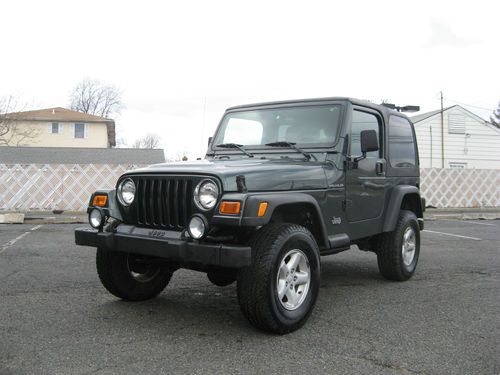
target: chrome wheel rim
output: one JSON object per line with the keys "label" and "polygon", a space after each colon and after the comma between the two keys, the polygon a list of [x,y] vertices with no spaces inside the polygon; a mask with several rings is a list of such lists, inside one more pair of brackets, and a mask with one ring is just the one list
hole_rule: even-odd
{"label": "chrome wheel rim", "polygon": [[143,283],[148,282],[152,280],[158,275],[160,271],[160,267],[155,265],[147,264],[141,264],[136,261],[138,260],[129,254],[127,257],[127,267],[128,271],[132,278],[138,282]]}
{"label": "chrome wheel rim", "polygon": [[414,259],[416,251],[416,235],[414,230],[411,226],[405,230],[403,235],[402,252],[403,262],[406,266],[410,266]]}
{"label": "chrome wheel rim", "polygon": [[300,307],[304,301],[308,293],[310,285],[310,266],[306,256],[300,249],[293,249],[286,253],[280,262],[277,275],[276,288],[278,299],[283,307],[288,310],[294,310]]}

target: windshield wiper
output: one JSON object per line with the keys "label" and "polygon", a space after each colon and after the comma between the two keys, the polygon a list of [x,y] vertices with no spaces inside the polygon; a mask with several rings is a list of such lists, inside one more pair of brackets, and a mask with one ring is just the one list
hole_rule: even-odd
{"label": "windshield wiper", "polygon": [[276,141],[278,142],[273,142],[265,144],[266,146],[277,147],[285,147],[293,149],[302,154],[306,157],[307,160],[310,160],[312,157],[317,162],[317,158],[312,154],[306,152],[300,148],[295,145],[297,144],[293,142],[281,141]]}
{"label": "windshield wiper", "polygon": [[221,144],[217,145],[214,147],[227,148],[231,148],[240,150],[242,152],[249,157],[252,158],[255,156],[244,149],[243,145],[232,143],[223,143]]}

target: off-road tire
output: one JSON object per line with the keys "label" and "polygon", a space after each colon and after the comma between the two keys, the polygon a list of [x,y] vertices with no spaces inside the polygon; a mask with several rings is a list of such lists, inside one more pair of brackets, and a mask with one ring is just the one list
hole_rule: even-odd
{"label": "off-road tire", "polygon": [[173,273],[172,269],[160,264],[154,265],[155,269],[152,275],[149,279],[138,281],[130,271],[129,260],[132,255],[128,253],[104,250],[98,247],[96,254],[96,267],[99,278],[103,286],[112,294],[122,299],[130,301],[141,301],[150,299],[155,297],[162,292],[169,282]]}
{"label": "off-road tire", "polygon": [[[412,212],[407,210],[401,210],[399,216],[395,229],[391,232],[383,233],[378,236],[376,252],[379,270],[382,276],[388,280],[401,281],[407,281],[414,273],[418,262],[420,247],[420,230],[416,215]],[[416,246],[412,262],[408,265],[404,264],[402,251],[403,241],[403,236],[408,228],[412,228],[415,234]]]}
{"label": "off-road tire", "polygon": [[[249,242],[252,249],[252,265],[241,269],[238,274],[237,286],[239,303],[244,315],[252,325],[261,330],[281,334],[289,333],[298,329],[306,322],[314,307],[318,294],[320,282],[320,260],[318,246],[313,235],[305,228],[299,225],[284,223],[276,223],[267,225],[259,230]],[[276,289],[278,271],[280,263],[289,250],[295,248],[300,249],[307,259],[310,270],[310,282],[308,291],[303,301],[296,310],[290,311],[284,308],[279,300]]]}

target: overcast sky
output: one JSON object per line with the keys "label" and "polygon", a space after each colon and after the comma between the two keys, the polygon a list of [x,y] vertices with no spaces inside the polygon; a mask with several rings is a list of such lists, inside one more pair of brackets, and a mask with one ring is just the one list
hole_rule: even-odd
{"label": "overcast sky", "polygon": [[439,91],[444,90],[445,105],[462,103],[474,106],[467,108],[487,119],[500,100],[500,53],[499,44],[500,2],[496,1],[275,1],[88,1],[39,1],[5,0],[1,5],[0,96],[19,95],[34,108],[67,106],[70,89],[84,77],[91,77],[117,86],[122,90],[125,107],[116,119],[119,136],[130,142],[148,132],[159,133],[168,158],[175,158],[185,153],[192,159],[200,156],[225,109],[232,105],[273,100],[334,96],[349,96],[376,101],[387,99],[399,105],[416,104],[424,111],[439,109]]}

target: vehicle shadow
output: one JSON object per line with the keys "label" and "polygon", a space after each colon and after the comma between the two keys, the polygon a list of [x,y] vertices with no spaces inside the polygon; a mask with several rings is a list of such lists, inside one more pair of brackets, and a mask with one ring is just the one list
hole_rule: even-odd
{"label": "vehicle shadow", "polygon": [[[214,286],[207,280],[202,282],[198,278],[192,283],[185,279],[185,273],[170,284],[164,292],[154,299],[141,302],[128,302],[117,299],[105,302],[99,306],[96,312],[108,323],[119,329],[124,326],[129,330],[138,330],[168,334],[181,331],[187,336],[198,336],[222,334],[227,335],[228,331],[238,335],[243,333],[258,336],[263,334],[252,327],[246,320],[240,310],[237,298],[236,283],[222,288]],[[338,259],[329,259],[322,263],[322,270],[320,298],[339,297],[344,295],[345,288],[349,289],[360,286],[369,287],[385,282],[378,273],[377,264],[373,263],[373,259]]]}

